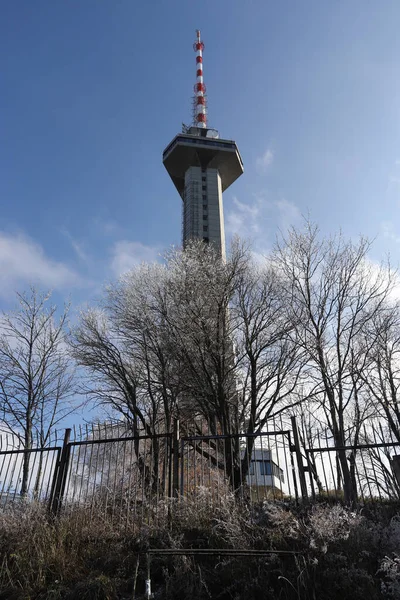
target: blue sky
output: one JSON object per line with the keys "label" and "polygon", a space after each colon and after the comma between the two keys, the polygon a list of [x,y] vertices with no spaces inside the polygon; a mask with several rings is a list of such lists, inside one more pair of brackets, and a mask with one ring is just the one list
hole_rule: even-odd
{"label": "blue sky", "polygon": [[191,96],[195,77],[195,56],[191,46],[200,27],[205,44],[204,72],[209,104],[209,124],[219,129],[222,137],[236,139],[245,165],[245,173],[224,195],[226,231],[252,238],[258,253],[271,249],[277,230],[299,222],[308,211],[326,234],[341,229],[352,238],[361,233],[376,238],[372,258],[377,261],[389,252],[396,265],[400,256],[400,35],[400,3],[396,0],[271,1],[263,0],[205,0],[201,3],[180,0],[139,2],[128,0],[3,0],[0,27],[0,68],[2,83],[0,102],[0,309],[13,304],[13,290],[25,290],[31,281],[55,290],[56,299],[71,298],[75,306],[99,296],[102,284],[141,260],[152,260],[171,244],[180,245],[181,202],[162,164],[162,152],[184,123],[190,121]]}

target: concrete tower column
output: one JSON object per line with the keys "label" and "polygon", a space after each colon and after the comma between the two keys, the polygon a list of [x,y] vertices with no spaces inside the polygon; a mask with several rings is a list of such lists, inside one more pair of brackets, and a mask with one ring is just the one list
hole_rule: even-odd
{"label": "concrete tower column", "polygon": [[225,260],[225,240],[221,178],[217,169],[203,169],[199,167],[190,167],[185,174],[185,182],[183,202],[182,237],[183,247],[191,239],[201,239],[205,242],[212,244]]}

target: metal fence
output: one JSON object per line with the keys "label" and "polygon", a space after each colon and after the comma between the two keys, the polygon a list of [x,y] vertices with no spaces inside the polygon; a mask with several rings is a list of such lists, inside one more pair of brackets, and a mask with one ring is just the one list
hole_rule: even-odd
{"label": "metal fence", "polygon": [[10,433],[7,432],[0,434],[0,505],[3,509],[16,503],[25,498],[43,501],[49,500],[54,490],[54,478],[61,455],[62,443],[56,431],[46,447],[41,448],[37,440],[34,448],[27,450],[23,447],[22,441]]}
{"label": "metal fence", "polygon": [[[303,448],[304,461],[300,466],[308,476],[306,484],[306,495],[314,500],[318,497],[333,498],[339,500],[343,499],[343,482],[344,478],[341,465],[338,456],[339,452],[344,452],[346,457],[354,487],[357,502],[376,501],[400,500],[400,482],[394,468],[394,462],[400,453],[400,443],[391,430],[383,427],[382,423],[378,421],[363,425],[358,434],[356,443],[336,447],[328,430],[319,431],[315,432],[313,444]],[[303,439],[307,438],[303,433]]]}
{"label": "metal fence", "polygon": [[190,423],[175,423],[172,432],[133,436],[129,426],[120,423],[93,425],[66,430],[62,436],[55,434],[46,447],[25,450],[13,436],[3,434],[0,438],[0,509],[27,499],[38,500],[47,503],[52,512],[59,513],[61,509],[84,507],[90,517],[95,511],[116,522],[149,522],[165,516],[171,505],[170,499],[184,498],[194,500],[205,491],[216,502],[231,494],[248,503],[258,503],[267,499],[305,501],[331,497],[337,500],[343,499],[343,479],[337,450],[344,450],[352,470],[359,502],[400,499],[400,485],[393,468],[393,456],[400,453],[400,443],[380,427],[364,427],[356,445],[335,448],[327,432],[316,433],[313,444],[304,445],[305,437],[293,417],[286,422],[281,417],[270,420],[260,433],[223,434],[216,426],[196,418]]}
{"label": "metal fence", "polygon": [[266,498],[273,499],[293,498],[298,499],[298,488],[291,431],[284,428],[282,420],[270,422],[269,428],[257,434],[225,435],[217,432],[204,421],[197,419],[188,424],[175,422],[172,432],[148,436],[132,436],[130,430],[120,424],[106,426],[102,425],[76,429],[71,436],[67,434],[61,455],[59,472],[55,476],[54,492],[50,502],[55,513],[62,508],[85,506],[90,508],[90,514],[99,510],[109,519],[127,522],[131,521],[148,522],[165,516],[171,504],[168,499],[189,498],[195,502],[197,497],[205,492],[215,501],[223,499],[234,490],[237,497],[250,502],[259,502]]}
{"label": "metal fence", "polygon": [[109,425],[86,428],[86,435],[82,435],[82,431],[65,445],[66,460],[62,468],[64,476],[60,475],[60,484],[52,499],[54,513],[59,511],[62,505],[66,507],[84,506],[90,508],[90,515],[95,511],[101,511],[108,519],[128,522],[133,519],[142,522],[153,520],[162,508],[161,500],[172,496],[172,434],[165,434],[132,436],[129,429],[120,425]]}
{"label": "metal fence", "polygon": [[180,440],[179,460],[180,466],[180,480],[179,487],[180,497],[195,497],[206,487],[216,500],[234,488],[237,496],[249,502],[259,502],[265,499],[298,499],[298,487],[295,462],[295,450],[291,433],[280,418],[271,420],[260,433],[225,435],[213,432],[208,423],[201,422],[189,424]]}

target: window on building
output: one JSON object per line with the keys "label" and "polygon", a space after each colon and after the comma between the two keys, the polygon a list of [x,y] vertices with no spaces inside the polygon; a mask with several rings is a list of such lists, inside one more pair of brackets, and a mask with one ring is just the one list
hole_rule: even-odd
{"label": "window on building", "polygon": [[[285,480],[283,469],[279,467],[276,463],[270,460],[264,459],[257,459],[250,462],[249,467],[248,475],[257,477],[260,485],[262,485],[262,479],[259,477],[273,476],[278,479],[284,484]],[[260,466],[255,466],[257,462]]]}
{"label": "window on building", "polygon": [[208,205],[207,204],[203,204],[203,211],[207,211],[208,207]]}
{"label": "window on building", "polygon": [[202,182],[206,182],[206,177],[204,176],[202,176]]}
{"label": "window on building", "polygon": [[208,226],[207,225],[203,225],[203,232],[208,232]]}
{"label": "window on building", "polygon": [[208,215],[207,214],[203,214],[203,220],[208,220]]}
{"label": "window on building", "polygon": [[206,194],[204,194],[203,193],[202,198],[203,201],[207,200],[207,198]]}
{"label": "window on building", "polygon": [[274,476],[284,483],[285,479],[284,478],[284,474],[283,469],[279,467],[276,463],[273,462],[272,465],[272,472]]}
{"label": "window on building", "polygon": [[268,460],[261,460],[260,463],[260,472],[262,476],[265,476],[272,475],[272,473],[271,462]]}
{"label": "window on building", "polygon": [[207,187],[206,189],[206,185],[203,185],[202,188],[203,191],[206,191]]}

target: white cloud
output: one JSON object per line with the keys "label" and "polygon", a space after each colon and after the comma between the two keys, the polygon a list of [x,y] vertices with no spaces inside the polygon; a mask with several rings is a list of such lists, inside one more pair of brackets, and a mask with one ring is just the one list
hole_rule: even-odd
{"label": "white cloud", "polygon": [[274,202],[275,207],[278,209],[279,217],[279,228],[285,232],[289,227],[294,226],[300,223],[302,217],[299,208],[293,203],[284,199]]}
{"label": "white cloud", "polygon": [[274,153],[269,147],[261,156],[256,159],[256,167],[259,173],[264,174],[265,174],[272,163],[274,158]]}
{"label": "white cloud", "polygon": [[233,201],[234,209],[228,212],[225,224],[225,230],[228,235],[240,235],[240,237],[253,237],[259,233],[259,217],[263,209],[262,200],[256,198],[252,204],[249,204],[241,202],[234,196]]}
{"label": "white cloud", "polygon": [[[383,262],[378,262],[370,257],[366,257],[364,260],[365,269],[372,284],[379,280],[388,284],[389,281],[387,277],[388,273],[386,269],[388,265]],[[399,275],[391,268],[392,286],[388,295],[388,299],[394,302],[398,302],[400,299],[400,282]],[[397,237],[396,242],[400,242],[400,238]]]}
{"label": "white cloud", "polygon": [[400,159],[395,159],[394,164],[395,166],[393,170],[394,172],[390,173],[388,177],[387,192],[394,191],[397,193],[398,187],[400,183],[399,169],[400,163]]}
{"label": "white cloud", "polygon": [[123,229],[120,224],[115,221],[111,219],[107,220],[97,217],[93,218],[93,224],[96,229],[101,235],[106,236],[112,236],[116,237]]}
{"label": "white cloud", "polygon": [[381,223],[381,230],[384,237],[396,243],[400,243],[400,237],[399,235],[395,233],[394,228],[392,223],[388,221]]}
{"label": "white cloud", "polygon": [[241,202],[235,197],[233,201],[233,209],[227,212],[225,227],[227,235],[238,235],[242,238],[248,238],[253,242],[255,249],[260,249],[264,250],[266,241],[269,242],[268,238],[274,237],[277,230],[286,231],[290,226],[299,224],[301,220],[301,212],[295,204],[284,199],[276,201],[270,201],[260,196],[254,198],[251,203],[245,203]]}
{"label": "white cloud", "polygon": [[33,240],[22,234],[13,235],[0,231],[0,293],[1,297],[7,297],[16,290],[20,290],[31,284],[38,284],[45,288],[58,289],[78,285],[82,283],[79,275],[65,264],[51,259],[45,253],[42,247]]}
{"label": "white cloud", "polygon": [[62,229],[62,232],[68,240],[70,242],[71,246],[79,260],[87,264],[90,262],[89,256],[86,252],[82,243],[77,241],[70,233],[67,229]]}
{"label": "white cloud", "polygon": [[156,262],[161,254],[158,248],[153,246],[147,246],[139,242],[123,240],[115,243],[112,249],[111,269],[115,276],[119,276],[142,262]]}

